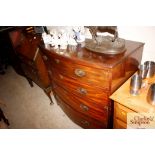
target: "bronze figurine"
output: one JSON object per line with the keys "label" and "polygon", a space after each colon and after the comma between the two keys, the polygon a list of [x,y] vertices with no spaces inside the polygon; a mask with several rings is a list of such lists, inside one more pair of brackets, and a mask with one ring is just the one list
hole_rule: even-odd
{"label": "bronze figurine", "polygon": [[[126,49],[125,48],[125,40],[123,39],[118,38],[118,31],[117,26],[86,26],[84,27],[88,28],[92,36],[92,39],[86,39],[85,43],[85,47],[90,50],[96,52],[106,54],[111,54],[109,55],[124,53]],[[107,32],[113,35],[113,37],[109,36],[97,36],[97,32],[102,32],[100,33]]]}
{"label": "bronze figurine", "polygon": [[115,39],[118,38],[118,33],[117,26],[84,26],[88,28],[92,36],[92,40],[93,39],[97,41],[96,39],[97,37],[97,32],[107,32],[114,35],[113,41],[117,40]]}

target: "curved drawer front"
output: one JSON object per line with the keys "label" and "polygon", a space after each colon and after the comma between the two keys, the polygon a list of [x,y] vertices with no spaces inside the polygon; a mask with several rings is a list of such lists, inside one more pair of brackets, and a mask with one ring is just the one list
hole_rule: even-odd
{"label": "curved drawer front", "polygon": [[52,77],[53,75],[53,81],[54,81],[60,86],[64,88],[64,89],[72,94],[72,93],[85,100],[89,99],[98,103],[102,103],[105,102],[105,103],[109,101],[108,94],[109,93],[104,90],[96,87],[91,87],[85,84],[81,83],[80,83],[77,81],[70,79],[66,77],[61,74],[57,74],[56,72],[53,72]]}
{"label": "curved drawer front", "polygon": [[62,88],[57,85],[56,84],[54,90],[56,94],[62,98],[63,98],[64,101],[70,106],[77,111],[78,111],[88,116],[96,119],[103,122],[107,122],[108,118],[108,104],[102,103],[104,104],[96,104],[95,102],[91,102],[84,100],[81,99],[72,94],[69,93]]}
{"label": "curved drawer front", "polygon": [[96,86],[96,85],[105,89],[109,90],[110,86],[109,83],[110,79],[110,75],[108,71],[107,70],[103,70],[89,67],[72,62],[74,61],[70,61],[63,59],[54,57],[52,62],[51,63],[53,67],[53,69],[57,70],[62,74],[69,77],[70,78],[74,79],[80,82],[86,83],[92,86]]}
{"label": "curved drawer front", "polygon": [[107,124],[96,120],[97,119],[93,119],[78,112],[65,103],[60,97],[56,95],[57,96],[55,96],[60,106],[70,119],[74,122],[80,126],[84,128],[90,129],[94,129],[92,128],[96,129],[107,128]]}

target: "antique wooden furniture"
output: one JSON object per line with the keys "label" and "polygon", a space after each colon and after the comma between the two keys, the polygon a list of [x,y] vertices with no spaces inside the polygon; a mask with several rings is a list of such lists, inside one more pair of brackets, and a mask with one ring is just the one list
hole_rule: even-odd
{"label": "antique wooden furniture", "polygon": [[6,105],[0,101],[0,129],[2,129],[7,128],[10,124],[3,111],[1,107],[1,105]]}
{"label": "antique wooden furniture", "polygon": [[59,105],[64,111],[73,121],[79,125],[84,128],[111,128],[113,109],[112,102],[108,97],[120,86],[136,71],[141,60],[143,48],[144,43],[130,41],[126,41],[126,52],[115,56],[110,55],[98,54],[81,47],[79,44],[76,49],[70,47],[66,50],[54,49],[48,46],[48,47],[41,46],[40,48],[43,54],[43,57],[48,69],[49,74],[51,79],[52,87],[54,95],[57,100]]}
{"label": "antique wooden furniture", "polygon": [[[33,82],[34,82],[43,89],[51,101],[52,104],[52,100],[50,95],[51,91],[50,81],[48,75],[48,71],[47,73],[46,67],[43,61],[39,50],[38,45],[42,44],[42,39],[40,35],[36,34],[35,33],[33,29],[34,28],[27,28],[23,27],[22,29],[17,29],[14,31],[10,32],[10,36],[16,57],[16,61],[18,61],[18,63],[16,63],[17,72],[27,78],[27,79],[32,87],[33,85],[32,81]],[[20,66],[20,72],[19,69],[18,69]]]}
{"label": "antique wooden furniture", "polygon": [[12,49],[10,42],[9,35],[8,37],[8,32],[13,30],[15,28],[11,26],[0,26],[0,74],[5,74],[5,72],[7,68],[7,67],[10,63],[10,57]]}
{"label": "antique wooden furniture", "polygon": [[152,78],[146,79],[145,82],[147,83],[146,87],[142,87],[140,91],[140,94],[136,96],[131,95],[130,92],[130,79],[125,82],[117,91],[112,94],[110,98],[114,100],[114,122],[113,127],[116,129],[123,129],[127,128],[127,114],[130,113],[139,113],[143,115],[143,113],[155,113],[155,106],[149,104],[146,99],[147,94],[149,87],[152,82],[153,84],[155,80],[155,76]]}
{"label": "antique wooden furniture", "polygon": [[[0,123],[3,119],[4,123],[5,123],[9,126],[10,125],[8,120],[5,116],[1,108],[0,109]],[[0,127],[1,129],[1,124]]]}

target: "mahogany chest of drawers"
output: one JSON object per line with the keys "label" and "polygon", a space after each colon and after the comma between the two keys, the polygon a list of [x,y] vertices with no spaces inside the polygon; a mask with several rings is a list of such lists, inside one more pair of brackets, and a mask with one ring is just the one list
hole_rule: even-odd
{"label": "mahogany chest of drawers", "polygon": [[54,95],[60,106],[64,111],[70,118],[72,120],[79,125],[84,128],[112,128],[113,104],[112,100],[109,99],[109,96],[131,76],[137,69],[141,61],[143,49],[144,44],[139,42],[126,41],[126,52],[115,56],[110,56],[93,52],[79,46],[74,50],[61,50],[59,49],[55,50],[50,47],[46,48],[40,45],[40,50],[42,51],[45,63],[47,65]]}
{"label": "mahogany chest of drawers", "polygon": [[18,60],[18,67],[20,66],[23,73],[21,73],[29,82],[32,87],[33,85],[32,81],[33,82],[35,82],[38,86],[42,88],[47,95],[51,101],[52,104],[52,100],[50,95],[51,91],[51,86],[47,70],[41,55],[38,46],[42,43],[41,36],[34,33],[32,28],[31,32],[32,31],[31,33],[26,32],[25,28],[21,29],[18,29],[9,33],[10,37],[14,50],[16,57],[17,62]]}

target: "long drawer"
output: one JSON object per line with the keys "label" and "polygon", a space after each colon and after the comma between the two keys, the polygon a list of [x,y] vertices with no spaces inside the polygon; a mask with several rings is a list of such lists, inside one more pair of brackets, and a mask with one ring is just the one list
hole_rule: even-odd
{"label": "long drawer", "polygon": [[98,104],[94,102],[90,102],[77,97],[75,95],[71,94],[62,88],[55,84],[54,83],[55,87],[54,90],[56,94],[62,98],[63,98],[64,101],[70,106],[77,111],[82,113],[88,116],[96,119],[103,122],[107,122],[108,120],[108,103]]}
{"label": "long drawer", "polygon": [[88,129],[94,129],[92,128],[96,129],[107,128],[107,124],[103,122],[100,122],[95,119],[93,119],[78,112],[65,103],[58,95],[55,95],[56,98],[60,106],[70,119],[77,124],[82,127]]}
{"label": "long drawer", "polygon": [[79,83],[78,81],[67,78],[69,77],[63,76],[63,75],[56,72],[53,72],[52,77],[53,81],[59,85],[72,94],[72,93],[85,100],[89,99],[98,103],[103,103],[103,102],[107,103],[109,100],[109,92],[98,87],[95,87],[89,86],[83,83]]}
{"label": "long drawer", "polygon": [[52,57],[49,57],[52,68],[59,71],[62,75],[68,76],[68,77],[78,81],[78,82],[82,82],[92,86],[98,86],[108,90],[110,89],[110,84],[109,82],[111,77],[110,76],[110,72],[105,69],[100,69],[88,67],[77,63],[76,61],[75,64],[73,60],[68,60],[64,58],[61,58],[61,57],[54,54],[52,56],[54,57],[50,58]]}

